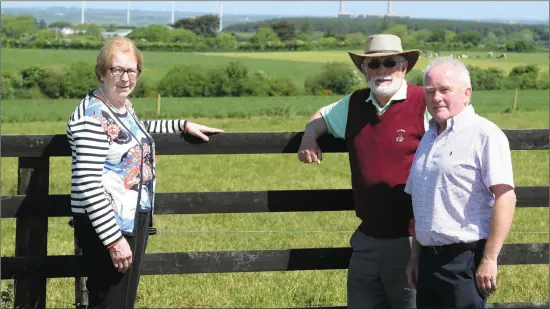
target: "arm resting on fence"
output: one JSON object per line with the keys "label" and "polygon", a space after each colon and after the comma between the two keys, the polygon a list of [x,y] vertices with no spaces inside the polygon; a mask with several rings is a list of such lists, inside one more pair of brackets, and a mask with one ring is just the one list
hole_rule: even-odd
{"label": "arm resting on fence", "polygon": [[179,133],[183,132],[185,120],[146,120],[143,122],[146,129],[149,133],[168,133],[170,134],[175,133]]}

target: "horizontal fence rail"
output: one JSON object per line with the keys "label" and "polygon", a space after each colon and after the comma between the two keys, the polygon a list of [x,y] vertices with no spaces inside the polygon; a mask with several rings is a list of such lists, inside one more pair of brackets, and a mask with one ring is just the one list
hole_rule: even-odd
{"label": "horizontal fence rail", "polygon": [[[351,189],[336,189],[332,190],[284,190],[262,191],[191,192],[183,193],[157,193],[155,199],[155,214],[198,214],[231,213],[282,212],[333,211],[344,211],[353,210],[353,194]],[[42,212],[37,212],[33,201],[24,196],[1,196],[1,212],[3,218],[46,216],[51,217],[64,217],[71,216],[70,203],[70,195],[49,195],[41,203]],[[516,187],[517,207],[549,207],[549,186],[544,186]]]}
{"label": "horizontal fence rail", "polygon": [[[231,251],[195,252],[151,253],[145,255],[142,267],[142,275],[150,275],[213,273],[242,272],[291,271],[341,269],[347,269],[352,252],[350,248],[311,248],[305,249]],[[66,255],[30,258],[24,257],[7,257],[2,259],[2,268],[1,279],[9,279],[15,277],[29,277],[42,276],[51,278],[85,276],[87,272],[83,264],[82,256],[75,256]],[[499,257],[499,265],[548,264],[549,259],[549,244],[504,244]]]}
{"label": "horizontal fence rail", "polygon": [[[228,133],[213,135],[207,144],[195,137],[186,135],[182,138],[177,135],[169,134],[152,134],[155,141],[157,155],[188,155],[211,154],[260,154],[293,153],[297,152],[304,132],[262,132],[258,133]],[[1,157],[35,157],[70,156],[71,152],[66,136],[62,135],[1,135]],[[549,149],[549,131],[542,129],[525,129],[523,130],[503,130],[509,141],[511,150],[536,150]],[[344,140],[335,138],[330,135],[324,135],[319,140],[320,147],[326,153],[346,151]]]}

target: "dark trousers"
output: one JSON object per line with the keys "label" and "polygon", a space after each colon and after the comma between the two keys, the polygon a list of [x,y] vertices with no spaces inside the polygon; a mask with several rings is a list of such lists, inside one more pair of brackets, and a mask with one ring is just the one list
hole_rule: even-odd
{"label": "dark trousers", "polygon": [[418,273],[416,303],[418,309],[430,308],[485,308],[487,298],[478,291],[475,279],[475,275],[482,256],[485,243],[485,239],[474,243],[464,244],[454,244],[445,246],[427,247],[423,247],[420,256]]}
{"label": "dark trousers", "polygon": [[353,250],[349,265],[347,283],[347,309],[397,309],[414,308],[415,300],[415,291],[407,285],[406,266],[411,252],[411,239],[406,237],[391,239],[381,239],[368,236],[357,229],[351,238],[350,243]]}
{"label": "dark trousers", "polygon": [[87,216],[75,216],[74,221],[75,235],[79,245],[82,249],[83,256],[89,273],[86,285],[88,292],[89,308],[99,309],[102,308],[114,308],[129,309],[134,308],[140,276],[140,269],[147,243],[150,218],[150,214],[146,213],[139,213],[136,219],[134,232],[134,236],[124,236],[129,244],[132,251],[132,265],[125,274],[117,271],[114,267],[109,251],[104,247]]}

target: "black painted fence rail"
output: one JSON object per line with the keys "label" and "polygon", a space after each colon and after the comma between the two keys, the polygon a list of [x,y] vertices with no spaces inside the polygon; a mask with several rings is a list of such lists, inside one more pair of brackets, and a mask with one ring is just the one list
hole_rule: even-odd
{"label": "black painted fence rail", "polygon": [[[48,217],[70,217],[70,195],[52,195],[48,193],[50,172],[49,157],[70,156],[70,149],[65,135],[1,135],[1,157],[18,157],[18,186],[16,195],[1,197],[1,218],[16,218],[16,235],[15,256],[1,258],[1,279],[15,279],[15,297],[14,304],[16,308],[43,308],[46,303],[46,278],[75,277],[75,307],[81,307],[86,301],[86,296],[83,292],[82,277],[86,275],[78,248],[75,244],[75,255],[47,256]],[[188,274],[207,273],[283,271],[347,269],[351,252],[351,248],[298,248],[296,249],[151,253],[145,256],[143,268],[144,275]],[[352,193],[350,189],[328,189],[324,190],[281,190],[261,191],[158,193],[155,208],[158,215],[185,214],[283,212],[331,211],[352,211]],[[277,154],[297,152],[303,132],[253,132],[249,133],[228,133],[212,136],[208,144],[193,137],[173,135],[154,134],[158,155]],[[505,244],[499,257],[499,265],[549,264],[549,244]],[[541,129],[527,130],[504,130],[512,150],[547,150],[549,146],[549,131]],[[549,186],[524,186],[517,188],[518,207],[549,207]],[[346,152],[343,140],[326,135],[318,139],[322,152]],[[548,307],[548,303],[525,302],[489,304],[488,308],[539,308]],[[344,307],[309,307],[312,308],[340,309]]]}
{"label": "black painted fence rail", "polygon": [[[191,274],[204,273],[249,272],[347,269],[351,253],[351,248],[310,248],[303,249],[228,251],[193,252],[150,253],[145,255],[142,271],[144,275]],[[16,276],[22,278],[32,278],[38,276],[52,278],[86,276],[87,272],[82,265],[82,256],[66,255],[59,256],[37,257],[7,257],[2,259],[2,279],[9,279]],[[549,258],[549,244],[504,244],[499,257],[499,265],[548,264]]]}
{"label": "black painted fence rail", "polygon": [[[173,134],[152,134],[156,145],[156,154],[161,155],[189,155],[212,154],[260,154],[293,153],[297,152],[303,132],[252,132],[250,133],[227,133],[210,136],[211,142],[204,143],[197,138],[190,136],[181,137]],[[70,149],[66,136],[62,134],[58,135],[2,135],[1,148],[1,157],[14,157],[71,156]],[[511,150],[535,150],[548,149],[549,143],[549,131],[544,129],[525,129],[523,130],[503,130],[508,138]],[[320,146],[324,153],[345,152],[345,144],[343,140],[335,138],[329,135],[325,135],[319,139]]]}
{"label": "black painted fence rail", "polygon": [[[353,210],[352,201],[353,196],[351,189],[334,189],[330,190],[296,190],[202,192],[172,193],[157,193],[155,204],[155,214],[196,214],[229,213],[285,212],[332,211],[344,211]],[[40,201],[41,212],[37,212],[32,200],[25,195],[17,196],[1,196],[2,218],[29,217],[39,217],[45,215],[49,217],[64,217],[71,216],[70,203],[70,195],[48,195],[45,199]],[[549,207],[549,191],[547,186],[532,186],[530,187],[520,187],[516,189],[518,207]]]}

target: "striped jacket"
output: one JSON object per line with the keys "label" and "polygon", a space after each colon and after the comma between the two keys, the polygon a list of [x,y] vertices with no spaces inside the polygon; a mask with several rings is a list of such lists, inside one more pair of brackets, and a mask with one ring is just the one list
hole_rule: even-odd
{"label": "striped jacket", "polygon": [[124,235],[132,235],[137,211],[146,212],[153,212],[155,184],[155,144],[149,133],[182,133],[185,120],[163,120],[139,121],[132,107],[131,103],[127,103],[127,111],[124,115],[116,113],[90,92],[79,104],[70,117],[67,127],[67,136],[72,152],[71,208],[73,215],[87,215],[103,244],[109,248],[118,242]]}

